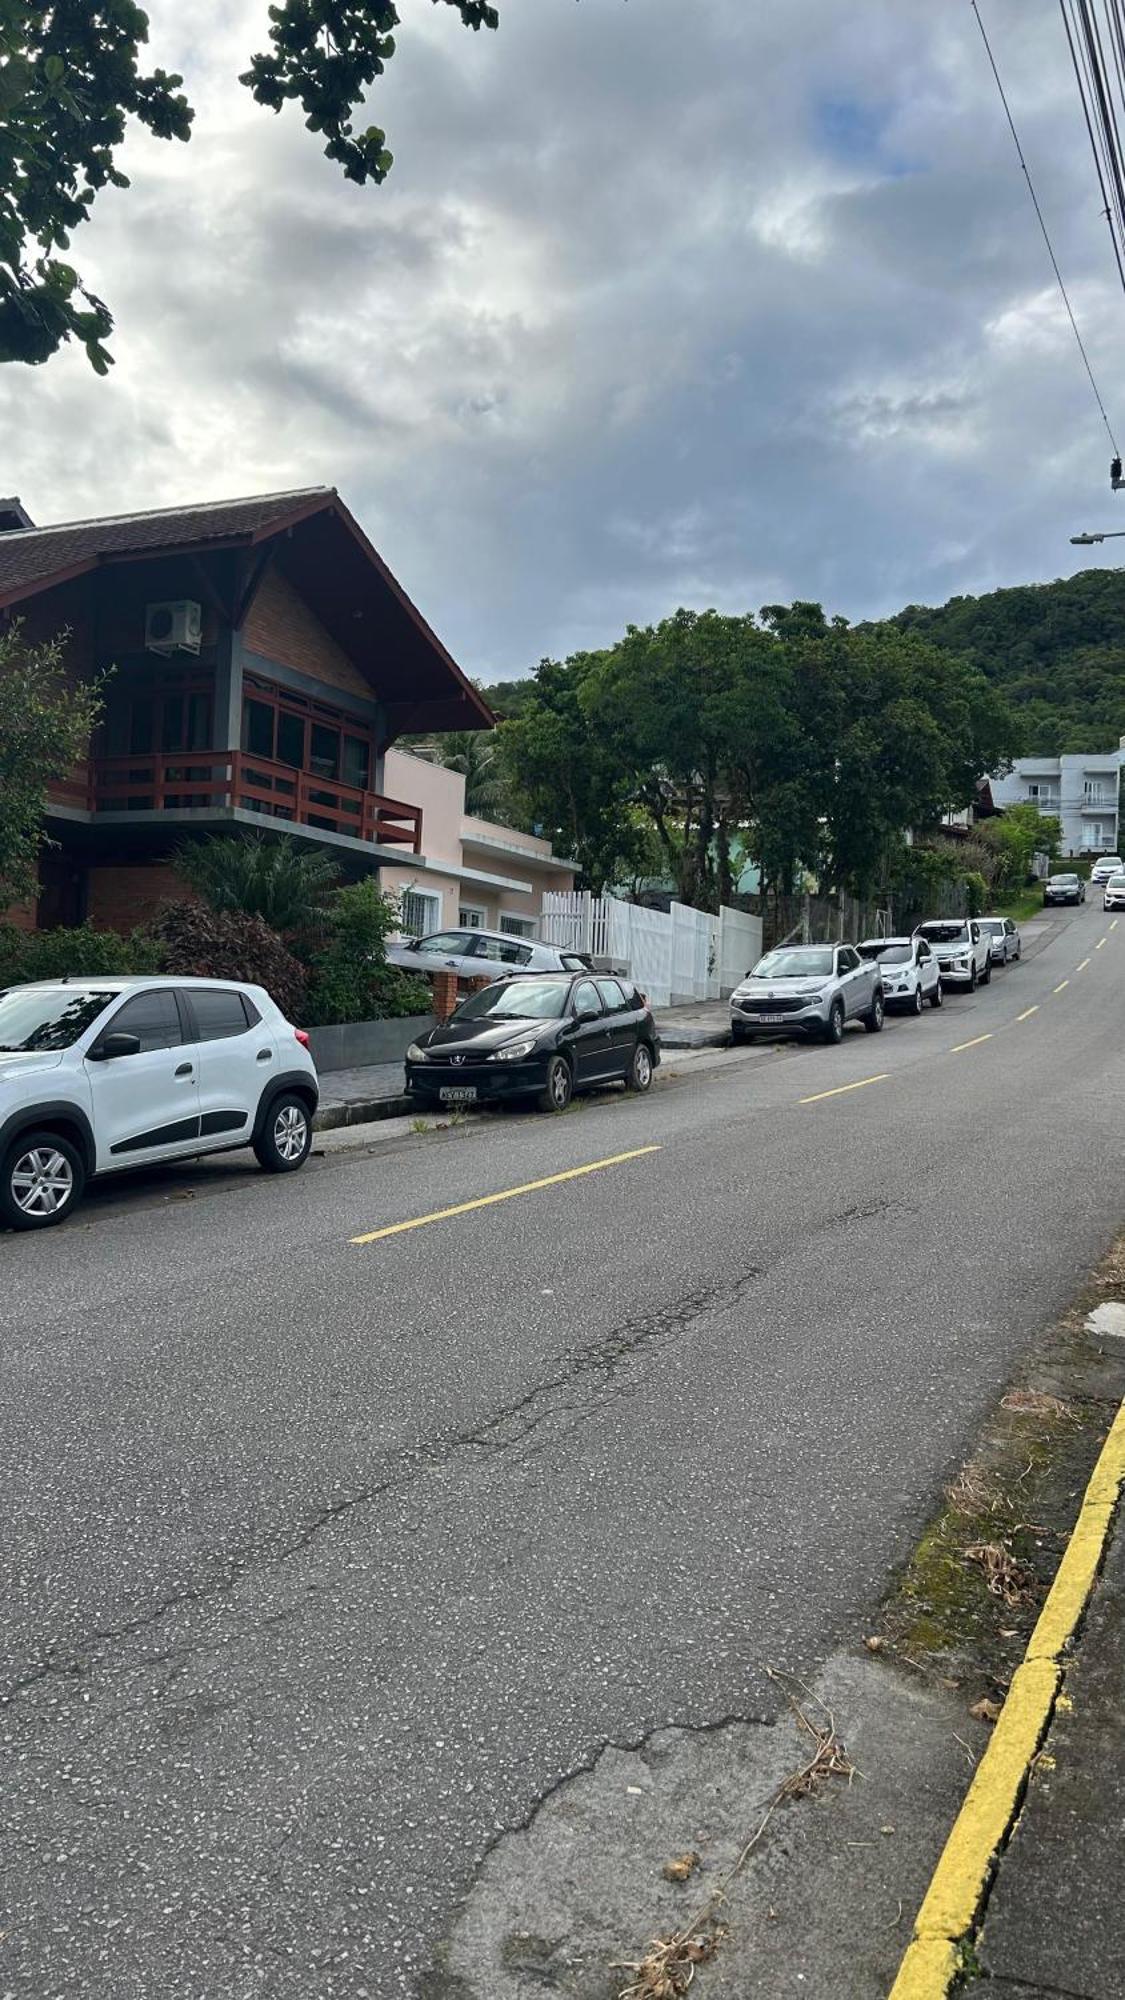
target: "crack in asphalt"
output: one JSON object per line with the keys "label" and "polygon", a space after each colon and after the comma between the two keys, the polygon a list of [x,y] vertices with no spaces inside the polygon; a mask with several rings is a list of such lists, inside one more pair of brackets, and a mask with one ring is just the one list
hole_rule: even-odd
{"label": "crack in asphalt", "polygon": [[[648,1351],[669,1345],[697,1321],[722,1308],[733,1306],[765,1275],[762,1266],[750,1265],[735,1279],[698,1288],[575,1349],[563,1357],[556,1371],[468,1431],[437,1435],[406,1450],[396,1468],[378,1482],[325,1503],[305,1525],[287,1537],[279,1530],[220,1557],[218,1571],[168,1595],[134,1618],[96,1629],[73,1647],[50,1646],[37,1665],[0,1690],[0,1710],[51,1678],[77,1678],[96,1668],[110,1648],[151,1631],[175,1613],[234,1594],[245,1577],[300,1557],[322,1534],[342,1520],[465,1456],[470,1463],[487,1464],[527,1444],[550,1422],[571,1418],[570,1431],[594,1414],[611,1394],[621,1393],[620,1377]],[[175,1645],[145,1661],[154,1666],[193,1649]],[[559,1400],[568,1389],[589,1382],[587,1392],[574,1401]]]}

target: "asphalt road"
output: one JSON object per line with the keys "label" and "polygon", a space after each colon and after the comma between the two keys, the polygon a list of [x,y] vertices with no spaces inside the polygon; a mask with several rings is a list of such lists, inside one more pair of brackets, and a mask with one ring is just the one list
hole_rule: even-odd
{"label": "asphalt road", "polygon": [[[81,1222],[40,1239],[0,1238],[0,1602],[0,1997],[172,2000],[414,1995],[487,1846],[609,1742],[634,1745],[655,1727],[773,1713],[762,1663],[809,1673],[877,1596],[1023,1347],[1117,1232],[1125,1083],[1125,930],[1088,905],[985,991],[842,1046],[738,1055],[640,1100],[600,1099],[558,1120],[514,1115],[324,1157],[291,1182],[233,1170],[178,1176],[176,1201],[152,1178],[94,1199]],[[612,1163],[480,1207],[480,1198],[607,1160]],[[465,1211],[359,1244],[352,1239],[464,1203]]]}

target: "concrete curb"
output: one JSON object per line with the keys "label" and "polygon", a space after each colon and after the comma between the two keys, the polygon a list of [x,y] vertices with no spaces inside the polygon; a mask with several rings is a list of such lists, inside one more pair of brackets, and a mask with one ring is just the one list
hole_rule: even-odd
{"label": "concrete curb", "polygon": [[1004,1707],[936,1867],[914,1925],[913,1935],[888,2000],[946,2000],[963,1966],[964,1952],[979,1928],[995,1870],[1018,1816],[1032,1762],[1050,1725],[1064,1677],[1068,1655],[1102,1563],[1125,1478],[1125,1402],[1117,1412],[1085,1492],[1079,1514],[1021,1664],[1014,1675]]}
{"label": "concrete curb", "polygon": [[407,1115],[416,1109],[414,1100],[403,1092],[394,1095],[324,1106],[319,1109],[314,1120],[314,1131],[323,1132],[349,1126],[382,1121]]}

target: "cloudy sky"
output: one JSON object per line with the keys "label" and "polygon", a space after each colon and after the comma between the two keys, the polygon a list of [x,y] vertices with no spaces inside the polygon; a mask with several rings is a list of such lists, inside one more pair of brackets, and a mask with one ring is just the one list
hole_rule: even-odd
{"label": "cloudy sky", "polygon": [[[132,135],[122,157],[133,188],[104,194],[71,254],[118,316],[113,377],[98,382],[80,353],[0,375],[0,491],[18,491],[37,521],[323,482],[337,486],[410,592],[470,673],[506,677],[687,604],[739,610],[806,596],[855,618],[1073,569],[1072,531],[1125,525],[1125,498],[1107,490],[1108,443],[1065,323],[968,0],[501,0],[500,33],[469,34],[452,8],[402,0],[397,56],[371,103],[396,158],[384,188],[354,189],[323,158],[296,109],[276,118],[255,106],[235,78],[264,34],[260,0],[150,0],[153,60],[183,70],[199,118],[189,148]],[[1111,418],[1125,438],[1124,311],[1055,0],[981,0],[987,24]],[[1081,562],[1115,561],[1113,543]]]}

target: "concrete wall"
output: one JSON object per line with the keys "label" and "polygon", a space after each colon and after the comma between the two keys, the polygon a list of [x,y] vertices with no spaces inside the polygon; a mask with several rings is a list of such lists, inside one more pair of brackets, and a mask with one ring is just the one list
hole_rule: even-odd
{"label": "concrete wall", "polygon": [[420,1035],[436,1025],[436,1016],[428,1015],[317,1027],[309,1030],[312,1051],[319,1070],[323,1072],[401,1061],[408,1047]]}

